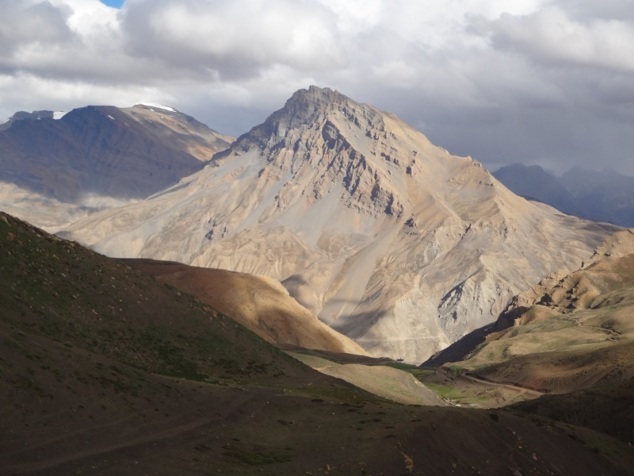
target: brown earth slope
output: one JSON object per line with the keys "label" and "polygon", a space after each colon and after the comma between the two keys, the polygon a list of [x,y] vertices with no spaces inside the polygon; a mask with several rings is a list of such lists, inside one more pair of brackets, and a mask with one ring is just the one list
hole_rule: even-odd
{"label": "brown earth slope", "polygon": [[498,381],[505,381],[553,392],[564,393],[589,387],[596,383],[634,377],[634,253],[623,257],[607,256],[588,267],[568,275],[546,286],[531,290],[532,304],[527,308],[525,298],[517,299],[525,305],[517,307],[515,326],[488,336],[486,343],[462,363],[480,375]]}
{"label": "brown earth slope", "polygon": [[44,233],[2,213],[0,222],[0,473],[4,475],[131,474],[323,474],[340,475],[363,474],[574,474],[578,475],[625,474],[634,464],[632,449],[603,434],[515,412],[405,406],[392,404],[307,368],[216,311],[177,290],[131,268]]}
{"label": "brown earth slope", "polygon": [[362,355],[366,354],[362,348],[349,338],[331,329],[289,295],[288,291],[278,282],[271,278],[217,269],[193,267],[173,262],[164,262],[149,260],[122,260],[130,266],[154,276],[158,279],[192,295],[232,318],[272,344]]}

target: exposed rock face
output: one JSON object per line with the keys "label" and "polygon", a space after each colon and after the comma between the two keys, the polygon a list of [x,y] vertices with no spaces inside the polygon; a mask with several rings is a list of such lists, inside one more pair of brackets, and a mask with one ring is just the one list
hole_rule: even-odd
{"label": "exposed rock face", "polygon": [[52,226],[93,210],[148,196],[201,169],[213,154],[229,146],[229,139],[217,133],[190,117],[173,110],[139,105],[126,109],[104,106],[92,106],[74,110],[57,120],[52,112],[18,113],[0,129],[0,207],[42,226]]}
{"label": "exposed rock face", "polygon": [[[544,319],[553,319],[573,312],[599,308],[621,303],[621,298],[615,299],[606,296],[612,291],[608,288],[632,287],[633,268],[625,264],[634,262],[634,230],[621,230],[609,236],[579,268],[573,272],[567,269],[561,269],[550,274],[528,289],[513,297],[496,322],[475,330],[430,358],[424,365],[429,366],[438,366],[448,362],[468,361],[476,352],[480,352],[483,347],[498,339],[502,340],[510,335],[508,329]],[[555,330],[564,334],[568,333],[569,342],[563,339],[556,350],[564,352],[571,350],[567,345],[576,346],[579,342],[565,327],[554,325]],[[536,342],[541,342],[548,346],[548,336],[552,329],[538,330],[528,338]],[[509,357],[509,352],[499,352],[500,361]],[[633,300],[630,292],[627,301]],[[475,360],[476,366],[482,362]],[[617,311],[616,306],[610,311]]]}
{"label": "exposed rock face", "polygon": [[202,171],[149,200],[87,218],[70,227],[66,235],[107,254],[125,257],[148,257],[271,276],[281,281],[296,299],[337,330],[355,339],[370,353],[420,362],[470,331],[494,320],[511,297],[560,267],[576,269],[614,228],[568,217],[547,206],[526,201],[510,192],[474,159],[453,156],[398,119],[367,105],[359,104],[334,91],[313,87],[298,91],[283,108],[243,136]]}

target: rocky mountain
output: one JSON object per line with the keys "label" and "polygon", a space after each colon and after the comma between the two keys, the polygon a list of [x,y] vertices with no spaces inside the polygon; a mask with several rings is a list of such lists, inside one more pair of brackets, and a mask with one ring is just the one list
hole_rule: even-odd
{"label": "rocky mountain", "polygon": [[[484,332],[482,341],[470,349],[463,348],[463,357],[449,359],[453,375],[461,374],[471,381],[485,382],[489,387],[512,388],[519,393],[539,392],[545,394],[536,400],[519,403],[515,408],[585,426],[607,432],[624,441],[634,442],[632,399],[634,384],[634,322],[631,317],[634,309],[634,233],[628,230],[620,233],[612,243],[582,268],[572,273],[557,273],[513,299],[497,325]],[[447,349],[429,363],[438,364],[452,353]]]}
{"label": "rocky mountain", "polygon": [[0,207],[40,225],[55,226],[95,210],[144,198],[201,169],[214,153],[227,147],[231,139],[221,135],[194,119],[170,108],[139,105],[130,108],[121,109],[108,106],[91,106],[75,110],[63,115],[45,111],[30,113],[16,113],[0,130]]}
{"label": "rocky mountain", "polygon": [[566,216],[549,207],[524,200],[502,185],[473,158],[453,156],[396,117],[350,99],[335,91],[313,87],[296,92],[283,107],[220,153],[204,169],[150,199],[121,208],[109,210],[74,223],[63,234],[111,256],[152,258],[271,276],[283,282],[290,294],[327,324],[355,340],[373,355],[386,355],[419,363],[469,332],[495,320],[510,298],[559,268],[576,269],[616,228]]}
{"label": "rocky mountain", "polygon": [[621,226],[634,227],[634,177],[625,176],[610,170],[599,171],[575,167],[558,176],[536,165],[528,166],[516,164],[503,167],[494,173],[494,176],[510,189],[521,196],[548,204],[566,213],[593,220],[613,223]]}

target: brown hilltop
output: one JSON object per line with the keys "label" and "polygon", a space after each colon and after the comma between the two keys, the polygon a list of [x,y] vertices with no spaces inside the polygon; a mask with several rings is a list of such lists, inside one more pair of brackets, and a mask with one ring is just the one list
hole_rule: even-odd
{"label": "brown hilltop", "polygon": [[192,267],[178,263],[147,260],[124,260],[129,266],[154,276],[161,281],[167,283],[192,295],[232,318],[272,344],[334,352],[364,355],[365,351],[353,341],[328,327],[291,297],[281,284],[266,276],[257,276],[217,269]]}

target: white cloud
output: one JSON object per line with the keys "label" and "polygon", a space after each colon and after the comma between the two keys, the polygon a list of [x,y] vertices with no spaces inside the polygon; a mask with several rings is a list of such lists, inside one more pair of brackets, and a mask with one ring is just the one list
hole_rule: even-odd
{"label": "white cloud", "polygon": [[172,105],[222,131],[237,134],[260,122],[299,88],[314,84],[336,88],[357,99],[399,114],[412,124],[423,125],[432,140],[454,152],[473,155],[484,162],[534,161],[589,164],[599,156],[618,167],[625,167],[626,150],[634,150],[634,136],[629,131],[634,120],[634,57],[630,51],[634,41],[634,13],[628,0],[385,0],[126,0],[121,10],[109,8],[97,0],[0,0],[0,119],[20,109],[66,109],[91,103],[127,105],[142,101]]}
{"label": "white cloud", "polygon": [[514,48],[538,61],[545,61],[560,67],[564,63],[576,65],[628,70],[634,72],[634,56],[630,53],[634,40],[634,23],[611,19],[592,19],[584,23],[571,19],[565,11],[558,7],[548,7],[529,15],[519,16],[504,14],[497,20],[483,22],[492,34],[493,40],[497,46]]}
{"label": "white cloud", "polygon": [[286,65],[301,71],[316,71],[337,69],[345,65],[346,61],[336,27],[336,18],[332,13],[315,2],[298,2],[291,0],[250,0],[218,1],[213,0],[147,1],[139,0],[128,4],[122,12],[123,27],[130,50],[136,56],[149,57],[190,69],[214,73],[223,78],[238,78],[257,75],[264,69],[279,64]]}
{"label": "white cloud", "polygon": [[66,23],[66,11],[58,8],[49,3],[26,0],[22,2],[0,2],[0,16],[2,20],[0,24],[0,43],[2,47],[0,55],[5,62],[22,47],[26,45],[45,45],[51,43],[66,43],[73,40],[73,33]]}

